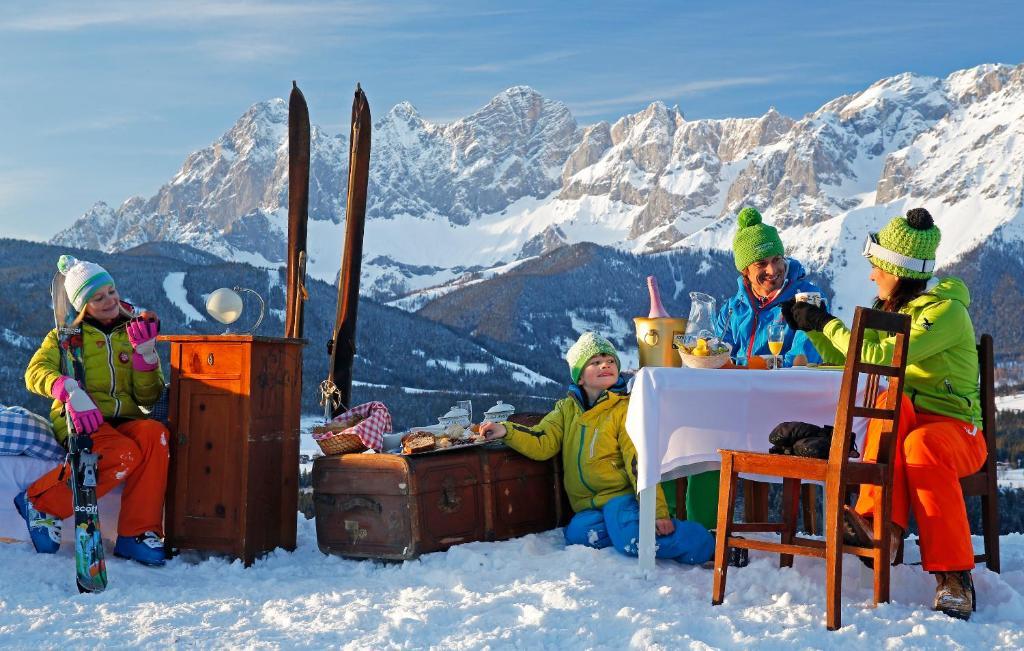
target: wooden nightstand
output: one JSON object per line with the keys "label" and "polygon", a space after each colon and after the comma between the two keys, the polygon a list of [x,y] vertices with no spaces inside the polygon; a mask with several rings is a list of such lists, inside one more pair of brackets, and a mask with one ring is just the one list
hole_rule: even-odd
{"label": "wooden nightstand", "polygon": [[302,374],[301,365],[303,340],[244,335],[167,335],[159,338],[171,344],[171,381],[169,413],[171,436],[171,455],[165,521],[167,550],[195,549],[228,553],[242,559],[247,567],[259,555],[278,547],[293,550],[296,544],[299,432]]}

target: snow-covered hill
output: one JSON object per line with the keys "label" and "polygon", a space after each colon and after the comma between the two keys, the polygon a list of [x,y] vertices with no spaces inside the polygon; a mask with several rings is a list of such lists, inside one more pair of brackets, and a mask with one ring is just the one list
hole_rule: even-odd
{"label": "snow-covered hill", "polygon": [[156,570],[111,557],[108,562],[109,588],[100,595],[77,595],[70,547],[53,556],[36,555],[28,543],[0,544],[0,646],[7,648],[195,648],[494,649],[780,649],[952,648],[967,649],[1021,649],[1024,642],[1024,535],[1002,536],[1003,574],[975,570],[979,607],[968,623],[929,610],[936,581],[918,567],[898,566],[892,572],[892,603],[871,608],[871,576],[849,555],[844,563],[842,629],[829,633],[824,626],[824,562],[797,557],[794,568],[779,570],[777,557],[752,551],[749,567],[730,570],[725,604],[711,607],[712,571],[659,560],[656,576],[645,580],[633,559],[580,546],[565,547],[559,530],[499,543],[471,543],[397,565],[324,556],[317,550],[313,521],[298,517],[298,549],[291,554],[278,550],[249,568],[220,559],[201,560],[192,553]]}
{"label": "snow-covered hill", "polygon": [[[366,292],[390,299],[575,242],[590,241],[641,253],[673,248],[729,248],[735,211],[744,204],[756,205],[781,229],[787,246],[813,270],[844,273],[834,283],[842,309],[857,301],[867,266],[858,255],[865,232],[912,205],[928,206],[945,233],[939,252],[941,266],[990,241],[1024,241],[1024,119],[1024,67],[987,64],[939,78],[905,74],[881,80],[861,92],[834,99],[798,120],[771,110],[759,118],[687,121],[680,110],[657,103],[615,122],[580,127],[565,106],[526,87],[509,88],[470,116],[444,125],[424,120],[410,103],[399,103],[374,125],[364,271]],[[109,250],[126,248],[151,240],[181,241],[230,259],[274,266],[284,260],[287,178],[286,103],[279,98],[254,105],[214,144],[188,156],[180,172],[152,198],[132,197],[116,209],[100,202],[53,240]],[[310,273],[331,282],[339,266],[345,193],[347,138],[313,127],[310,208]],[[324,107],[312,106],[313,121]]]}

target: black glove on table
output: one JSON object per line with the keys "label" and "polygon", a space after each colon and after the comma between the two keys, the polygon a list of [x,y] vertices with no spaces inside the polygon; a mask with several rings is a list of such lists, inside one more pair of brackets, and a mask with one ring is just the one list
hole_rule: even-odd
{"label": "black glove on table", "polygon": [[826,310],[811,303],[803,302],[797,302],[793,299],[783,302],[780,306],[782,314],[788,326],[794,330],[809,331],[821,331],[825,325],[835,318]]}
{"label": "black glove on table", "polygon": [[784,447],[792,447],[797,441],[811,437],[831,436],[832,426],[826,426],[822,427],[808,423],[795,421],[790,421],[777,424],[769,434],[769,441],[772,445]]}

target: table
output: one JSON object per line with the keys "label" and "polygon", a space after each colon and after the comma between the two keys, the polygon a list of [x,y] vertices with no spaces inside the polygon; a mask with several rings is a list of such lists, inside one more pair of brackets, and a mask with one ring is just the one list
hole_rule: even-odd
{"label": "table", "polygon": [[[640,370],[635,378],[626,419],[626,429],[637,450],[640,515],[639,557],[641,568],[648,572],[654,569],[654,532],[655,488],[660,481],[720,469],[719,448],[768,452],[768,435],[774,426],[783,421],[802,421],[820,425],[833,424],[843,373],[839,370],[792,368],[774,370],[663,368],[648,367]],[[866,419],[855,419],[855,431],[861,440],[866,427]]]}

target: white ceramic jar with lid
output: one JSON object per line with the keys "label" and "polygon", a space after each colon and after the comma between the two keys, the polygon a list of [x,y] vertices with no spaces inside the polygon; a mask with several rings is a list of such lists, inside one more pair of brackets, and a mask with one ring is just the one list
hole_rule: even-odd
{"label": "white ceramic jar with lid", "polygon": [[439,424],[446,428],[453,424],[458,424],[467,427],[470,425],[470,420],[468,411],[458,406],[452,406],[452,408],[445,414],[438,419]]}
{"label": "white ceramic jar with lid", "polygon": [[496,404],[486,411],[483,416],[483,421],[500,422],[507,421],[509,417],[515,413],[515,407],[500,400]]}

